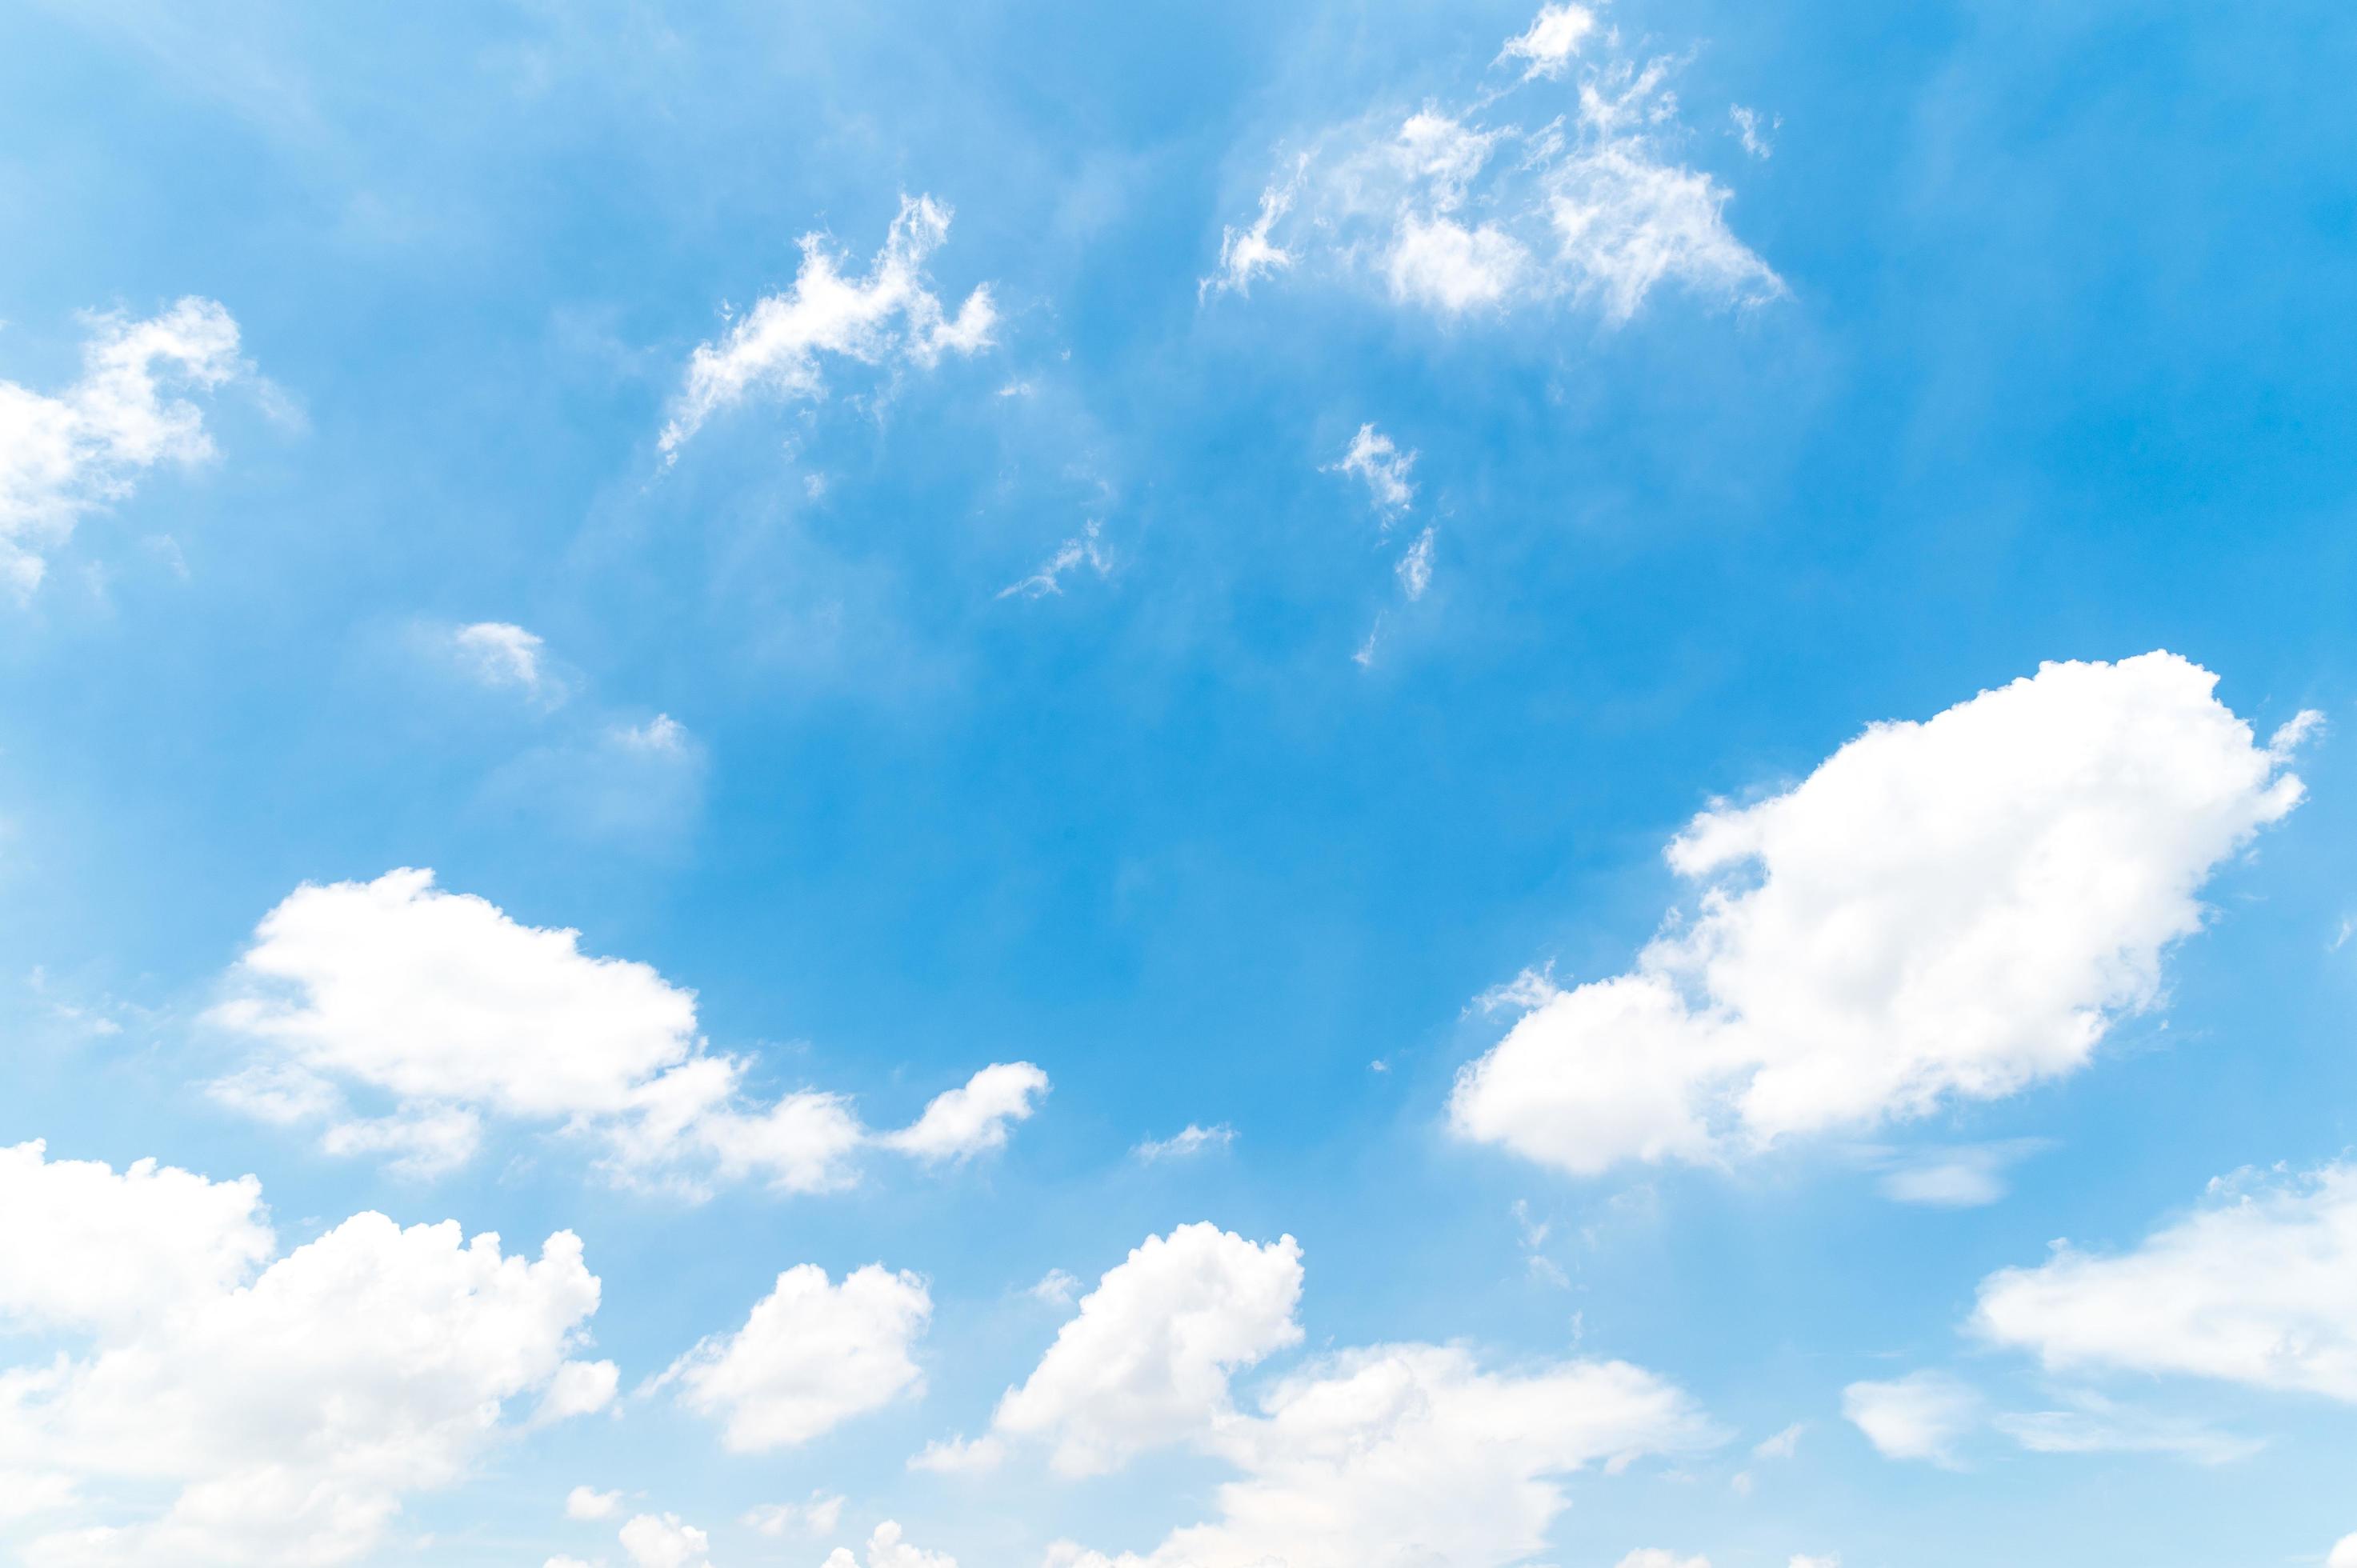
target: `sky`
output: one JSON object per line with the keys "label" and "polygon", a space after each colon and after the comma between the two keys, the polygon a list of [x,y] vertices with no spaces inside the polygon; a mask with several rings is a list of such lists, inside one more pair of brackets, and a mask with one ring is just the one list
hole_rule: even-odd
{"label": "sky", "polygon": [[2357,1563],[2357,166],[2348,157],[2357,17],[2334,4],[1327,3],[1293,5],[312,5],[17,0],[0,17],[0,1551],[35,1568],[440,1563],[461,1568],[2191,1568]]}

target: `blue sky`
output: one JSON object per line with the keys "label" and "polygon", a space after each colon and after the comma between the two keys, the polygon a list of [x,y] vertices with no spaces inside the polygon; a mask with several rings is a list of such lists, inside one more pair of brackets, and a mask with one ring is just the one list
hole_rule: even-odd
{"label": "blue sky", "polygon": [[1531,5],[187,7],[102,0],[0,16],[0,1550],[30,1563],[936,1568],[1824,1568],[2357,1563],[2357,1113],[2352,479],[2357,429],[2357,182],[2345,152],[2357,23],[2330,5]]}

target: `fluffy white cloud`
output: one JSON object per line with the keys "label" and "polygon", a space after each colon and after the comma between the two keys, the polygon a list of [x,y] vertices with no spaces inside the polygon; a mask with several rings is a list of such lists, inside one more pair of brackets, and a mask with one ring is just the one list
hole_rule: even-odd
{"label": "fluffy white cloud", "polygon": [[1362,424],[1345,454],[1329,470],[1355,476],[1366,484],[1372,502],[1382,511],[1392,514],[1405,509],[1412,503],[1415,492],[1411,473],[1418,454],[1413,450],[1403,451],[1372,424]]}
{"label": "fluffy white cloud", "polygon": [[1657,937],[1631,972],[1566,990],[1528,976],[1512,998],[1530,1008],[1497,1047],[1461,1072],[1450,1103],[1455,1131],[1568,1171],[1592,1174],[1622,1160],[1709,1160],[1786,1136],[1923,1115],[1947,1101],[1996,1099],[2083,1068],[2112,1023],[2159,1003],[2163,953],[2202,924],[2198,891],[2217,865],[2298,803],[2302,786],[2284,767],[2297,722],[2266,747],[2212,694],[2216,677],[2177,656],[2156,652],[2115,663],[2059,663],[1923,721],[1876,725],[1791,789],[1748,806],[1719,805],[1697,817],[1667,849],[1671,867],[1699,886],[1699,913]]}
{"label": "fluffy white cloud", "polygon": [[963,1160],[1006,1146],[1009,1125],[1028,1119],[1035,1110],[1035,1101],[1049,1090],[1048,1076],[1030,1063],[994,1064],[976,1072],[965,1085],[943,1092],[929,1103],[916,1123],[877,1140],[886,1145],[927,1161]]}
{"label": "fluffy white cloud", "polygon": [[1115,1469],[1141,1450],[1193,1438],[1230,1419],[1228,1375],[1302,1337],[1293,1315],[1303,1282],[1299,1248],[1290,1236],[1263,1246],[1206,1222],[1150,1238],[1101,1278],[1023,1387],[1007,1391],[994,1417],[994,1432],[1003,1437],[1034,1438],[1052,1443],[1051,1464],[1060,1474],[1085,1475]]}
{"label": "fluffy white cloud", "polygon": [[2357,1568],[2357,1532],[2352,1532],[2340,1540],[2332,1549],[2327,1560],[2326,1568]]}
{"label": "fluffy white cloud", "polygon": [[[899,1524],[888,1520],[877,1525],[866,1543],[865,1556],[866,1568],[956,1568],[955,1560],[947,1554],[925,1551],[906,1541]],[[847,1548],[836,1548],[828,1557],[822,1568],[859,1568],[859,1562]]]}
{"label": "fluffy white cloud", "polygon": [[1546,4],[1523,33],[1507,41],[1499,58],[1502,60],[1516,59],[1527,61],[1526,76],[1560,77],[1597,24],[1592,10],[1577,4]]}
{"label": "fluffy white cloud", "polygon": [[742,1329],[704,1340],[663,1374],[662,1382],[677,1384],[683,1406],[723,1421],[723,1443],[733,1452],[758,1452],[803,1444],[855,1416],[921,1391],[921,1374],[909,1351],[930,1320],[931,1303],[923,1280],[872,1264],[851,1272],[838,1287],[818,1265],[803,1264],[779,1274],[773,1292],[754,1305]]}
{"label": "fluffy white cloud", "polygon": [[891,360],[930,366],[945,351],[970,355],[990,345],[996,317],[989,285],[977,286],[950,317],[931,285],[926,262],[948,237],[951,209],[926,196],[904,199],[885,242],[864,276],[846,276],[823,233],[804,236],[798,276],[786,292],[763,297],[716,342],[697,347],[659,444],[667,460],[715,413],[757,392],[790,399],[817,399],[825,393],[821,357],[831,355],[873,365]]}
{"label": "fluffy white cloud", "polygon": [[172,1499],[159,1515],[128,1524],[66,1524],[31,1541],[26,1559],[42,1568],[144,1563],[298,1565],[348,1563],[371,1549],[408,1493],[451,1485],[504,1430],[510,1407],[564,1382],[600,1292],[569,1231],[550,1236],[538,1261],[502,1254],[496,1236],[464,1237],[456,1222],[403,1229],[380,1214],[361,1214],[277,1259],[253,1181],[218,1183],[143,1161],[118,1174],[97,1163],[48,1160],[31,1144],[0,1153],[0,1294],[13,1327],[59,1337],[77,1348],[0,1370],[0,1469],[162,1488]]}
{"label": "fluffy white cloud", "polygon": [[38,585],[45,570],[43,552],[64,541],[81,514],[131,493],[139,472],[162,463],[194,465],[214,456],[199,406],[175,392],[211,392],[242,372],[237,324],[221,304],[191,295],[153,317],[136,321],[113,314],[91,317],[81,378],[56,396],[37,392],[13,381],[0,381],[0,575],[23,592]]}
{"label": "fluffy white cloud", "polygon": [[1854,1382],[1844,1390],[1844,1413],[1885,1456],[1953,1464],[1954,1443],[1982,1423],[1983,1402],[1975,1391],[1946,1374],[1921,1370],[1892,1380]]}
{"label": "fluffy white cloud", "polygon": [[[614,1176],[700,1194],[713,1179],[759,1179],[785,1191],[826,1191],[855,1180],[854,1155],[872,1144],[937,1161],[998,1149],[1049,1084],[1031,1063],[993,1064],[935,1100],[917,1123],[898,1133],[871,1133],[844,1096],[803,1089],[762,1106],[742,1094],[748,1061],[707,1051],[696,1032],[695,997],[643,963],[583,953],[576,930],[524,926],[485,899],[436,888],[432,871],[403,868],[366,883],[303,886],[267,915],[229,980],[232,995],[207,1013],[208,1022],[262,1047],[262,1058],[210,1087],[222,1103],[276,1122],[328,1122],[322,1143],[333,1154],[390,1154],[409,1175],[432,1175],[463,1163],[475,1152],[485,1115],[547,1123],[596,1139]],[[355,1115],[345,1101],[351,1090],[393,1101],[390,1114]]]}
{"label": "fluffy white cloud", "polygon": [[565,1518],[575,1520],[598,1520],[611,1517],[619,1509],[622,1495],[619,1491],[600,1492],[587,1485],[574,1487],[567,1496],[565,1508]]}
{"label": "fluffy white cloud", "polygon": [[2089,1253],[2058,1242],[2053,1256],[2038,1267],[2003,1270],[1982,1282],[1972,1327],[1986,1340],[2035,1352],[2048,1368],[2188,1375],[2357,1402],[2357,1165],[2334,1164],[2298,1179],[2237,1176],[2212,1183],[2208,1204],[2157,1230],[2135,1249],[2115,1254]]}
{"label": "fluffy white cloud", "polygon": [[1508,1374],[1483,1370],[1462,1347],[1397,1345],[1345,1352],[1281,1382],[1261,1401],[1261,1414],[1227,1423],[1208,1445],[1243,1473],[1218,1489],[1219,1520],[1178,1530],[1146,1557],[1066,1551],[1060,1560],[1075,1568],[1501,1568],[1539,1551],[1566,1502],[1558,1478],[1593,1464],[1620,1465],[1646,1454],[1682,1453],[1708,1444],[1714,1434],[1675,1388],[1621,1362],[1567,1361]]}
{"label": "fluffy white cloud", "polygon": [[1528,62],[1520,84],[1478,93],[1459,109],[1431,103],[1410,114],[1377,112],[1315,136],[1283,179],[1267,185],[1251,227],[1224,229],[1218,270],[1203,280],[1201,293],[1245,292],[1254,276],[1288,269],[1302,276],[1367,276],[1395,301],[1452,317],[1563,299],[1591,306],[1611,323],[1626,322],[1659,287],[1674,284],[1716,305],[1753,304],[1781,295],[1783,283],[1727,226],[1723,211],[1731,194],[1708,175],[1684,166],[1669,61],[1605,60],[1584,68],[1569,109],[1530,103],[1537,126],[1492,120],[1523,95],[1554,91],[1595,27],[1593,14],[1578,5],[1548,5],[1499,57]]}
{"label": "fluffy white cloud", "polygon": [[544,663],[545,648],[543,638],[511,623],[482,622],[454,628],[449,635],[450,648],[467,671],[487,686],[517,688],[537,698],[553,699],[562,694]]}
{"label": "fluffy white cloud", "polygon": [[667,1513],[661,1516],[639,1515],[629,1520],[619,1530],[619,1541],[637,1568],[709,1568],[707,1532],[683,1521],[678,1515]]}

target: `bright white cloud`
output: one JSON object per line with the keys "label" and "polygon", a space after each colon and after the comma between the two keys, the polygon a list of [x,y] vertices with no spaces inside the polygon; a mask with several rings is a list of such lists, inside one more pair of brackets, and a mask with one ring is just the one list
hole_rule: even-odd
{"label": "bright white cloud", "polygon": [[2326,1568],[2357,1568],[2357,1532],[2352,1532],[2340,1540],[2332,1549],[2327,1560]]}
{"label": "bright white cloud", "polygon": [[1989,1342],[2032,1351],[2050,1369],[2186,1375],[2357,1402],[2357,1165],[2334,1164],[2298,1179],[2241,1175],[2212,1183],[2207,1204],[2156,1230],[2133,1250],[2115,1253],[2086,1252],[2061,1242],[2043,1265],[2003,1270],[1982,1282],[1972,1328]]}
{"label": "bright white cloud", "polygon": [[1434,544],[1434,529],[1426,526],[1396,564],[1395,570],[1404,595],[1411,603],[1419,600],[1430,585]]}
{"label": "bright white cloud", "polygon": [[1365,483],[1372,501],[1380,511],[1395,514],[1412,505],[1415,494],[1411,473],[1418,454],[1414,450],[1401,451],[1392,439],[1371,424],[1362,424],[1343,456],[1328,470],[1355,476]]}
{"label": "bright white cloud", "polygon": [[[1049,1084],[1031,1063],[993,1064],[935,1100],[917,1124],[897,1133],[871,1133],[844,1096],[803,1089],[762,1106],[742,1094],[748,1061],[709,1052],[696,1033],[695,997],[643,963],[583,953],[576,930],[524,926],[485,899],[436,888],[432,871],[403,868],[369,882],[303,886],[265,917],[208,1022],[255,1043],[265,1054],[210,1088],[221,1102],[281,1124],[328,1122],[322,1143],[331,1154],[390,1154],[407,1174],[428,1176],[463,1163],[475,1152],[485,1116],[546,1123],[596,1139],[615,1178],[700,1193],[714,1180],[759,1179],[783,1191],[817,1192],[851,1184],[858,1152],[875,1145],[940,1162],[996,1149]],[[356,1115],[345,1099],[350,1090],[393,1101],[388,1115]]]}
{"label": "bright white cloud", "polygon": [[[877,1525],[866,1545],[865,1568],[956,1568],[955,1559],[946,1554],[922,1550],[906,1540],[899,1525],[888,1520]],[[828,1557],[822,1568],[859,1568],[859,1560],[846,1548],[836,1548]]]}
{"label": "bright white cloud", "polygon": [[1142,1141],[1131,1150],[1133,1156],[1145,1163],[1190,1158],[1215,1149],[1227,1148],[1237,1136],[1233,1128],[1224,1123],[1207,1128],[1190,1123],[1168,1139]]}
{"label": "bright white cloud", "polygon": [[1616,1568],[1712,1568],[1708,1559],[1700,1555],[1683,1557],[1667,1549],[1647,1548],[1631,1552],[1620,1560]]}
{"label": "bright white cloud", "polygon": [[178,392],[209,392],[243,373],[237,325],[222,305],[190,295],[145,321],[113,314],[91,317],[81,378],[56,395],[38,393],[13,381],[0,381],[0,576],[23,593],[38,585],[45,571],[44,553],[65,541],[82,514],[132,494],[139,473],[160,464],[195,465],[215,455],[199,407]]}
{"label": "bright white cloud", "polygon": [[1006,1147],[1011,1124],[1028,1119],[1050,1086],[1046,1074],[1030,1063],[996,1064],[977,1071],[965,1085],[942,1092],[928,1104],[919,1120],[909,1127],[878,1139],[885,1145],[930,1162],[962,1160]]}
{"label": "bright white cloud", "polygon": [[1889,1166],[1878,1183],[1884,1194],[1895,1201],[1928,1207],[1958,1208],[1986,1206],[2001,1200],[2009,1190],[2007,1173],[2010,1166],[2048,1146],[2041,1139],[2016,1139],[1984,1144],[1929,1148],[1888,1155]]}
{"label": "bright white cloud", "polygon": [[1113,560],[1101,547],[1102,521],[1092,518],[1086,521],[1082,534],[1063,541],[1053,553],[1034,573],[1004,587],[996,596],[1001,599],[1012,597],[1037,598],[1061,594],[1064,575],[1084,566],[1101,578],[1110,575]]}
{"label": "bright white cloud", "polygon": [[0,1468],[160,1490],[170,1499],[159,1514],[128,1523],[66,1523],[29,1543],[26,1560],[40,1568],[149,1563],[325,1565],[354,1561],[373,1548],[408,1494],[453,1485],[505,1431],[514,1408],[564,1381],[600,1291],[569,1231],[550,1236],[538,1261],[502,1254],[496,1236],[464,1237],[455,1222],[403,1229],[380,1214],[360,1214],[279,1258],[252,1178],[221,1184],[143,1161],[117,1175],[102,1164],[48,1160],[37,1143],[0,1153],[0,1298],[13,1327],[62,1337],[71,1348],[0,1370]]}
{"label": "bright white cloud", "polygon": [[516,688],[534,697],[553,698],[560,694],[544,664],[544,644],[542,637],[511,623],[481,622],[458,628],[450,633],[450,645],[468,671],[486,686]]}
{"label": "bright white cloud", "polygon": [[1544,5],[1524,33],[1506,41],[1499,60],[1516,59],[1527,61],[1526,77],[1561,77],[1570,61],[1597,26],[1593,11],[1577,4],[1550,4]]}
{"label": "bright white cloud", "polygon": [[1982,1423],[1984,1403],[1975,1390],[1943,1373],[1921,1370],[1892,1380],[1854,1382],[1844,1390],[1844,1413],[1885,1456],[1953,1465],[1955,1443]]}
{"label": "bright white cloud", "polygon": [[718,340],[697,347],[659,444],[668,462],[712,415],[758,392],[780,399],[814,400],[825,395],[822,360],[828,355],[871,365],[895,361],[930,367],[944,352],[970,355],[990,345],[997,317],[988,285],[974,288],[951,317],[932,290],[926,263],[947,238],[952,209],[928,196],[904,199],[885,243],[864,276],[846,275],[826,236],[815,232],[802,238],[801,268],[790,289],[762,298]]}
{"label": "bright white cloud", "polygon": [[931,1319],[931,1301],[922,1279],[872,1264],[852,1272],[836,1286],[817,1265],[803,1264],[780,1273],[771,1293],[755,1305],[741,1330],[703,1341],[665,1372],[662,1381],[676,1385],[681,1404],[723,1422],[723,1445],[737,1453],[762,1452],[807,1443],[851,1418],[920,1391],[923,1380],[909,1350]]}
{"label": "bright white cloud", "polygon": [[705,1531],[684,1522],[675,1514],[640,1515],[632,1518],[619,1530],[619,1541],[637,1568],[709,1568],[709,1541]]}
{"label": "bright white cloud", "polygon": [[1456,1132],[1570,1172],[1593,1174],[1625,1159],[1707,1161],[1789,1136],[1922,1115],[1949,1101],[1996,1099],[2083,1069],[2113,1023],[2159,1004],[2163,953],[2202,924],[2198,891],[2219,865],[2298,803],[2302,789],[2280,745],[2266,747],[2212,693],[2216,677],[2179,657],[2159,652],[2113,663],[2057,664],[1923,721],[1876,725],[1791,789],[1748,806],[1718,805],[1698,816],[1667,849],[1671,867],[1697,885],[1699,913],[1659,935],[1631,972],[1566,990],[1534,979],[1516,998],[1530,1008],[1497,1047],[1461,1072],[1450,1105]]}
{"label": "bright white cloud", "polygon": [[1149,1554],[1112,1557],[1068,1548],[1058,1560],[1072,1568],[1250,1568],[1278,1562],[1289,1568],[1411,1568],[1439,1563],[1457,1568],[1502,1568],[1541,1550],[1566,1501],[1558,1478],[1597,1463],[1616,1466],[1645,1455],[1685,1453],[1709,1444],[1716,1435],[1675,1388],[1621,1362],[1566,1361],[1504,1374],[1482,1369],[1461,1346],[1394,1345],[1341,1353],[1282,1381],[1260,1401],[1261,1414],[1227,1423],[1207,1445],[1242,1473],[1218,1489],[1219,1519],[1178,1530]]}
{"label": "bright white cloud", "polygon": [[574,1487],[567,1496],[565,1507],[565,1517],[572,1520],[593,1521],[609,1518],[619,1510],[622,1495],[618,1491],[600,1492],[587,1485]]}
{"label": "bright white cloud", "polygon": [[1141,1450],[1191,1439],[1229,1416],[1229,1373],[1301,1338],[1293,1313],[1303,1283],[1299,1248],[1290,1236],[1263,1246],[1204,1222],[1150,1238],[1100,1279],[1022,1388],[1007,1391],[992,1425],[1001,1438],[1032,1438],[1052,1444],[1051,1463],[1060,1474],[1085,1475],[1114,1470]]}
{"label": "bright white cloud", "polygon": [[1565,300],[1590,306],[1614,325],[1630,319],[1658,289],[1674,285],[1716,306],[1754,305],[1783,295],[1782,280],[1729,229],[1723,213],[1731,193],[1708,175],[1685,166],[1669,61],[1605,60],[1584,66],[1569,105],[1529,103],[1536,126],[1495,118],[1523,95],[1553,92],[1594,30],[1594,15],[1581,5],[1548,5],[1499,57],[1528,61],[1521,83],[1454,107],[1430,102],[1410,114],[1380,111],[1318,134],[1285,180],[1264,190],[1258,219],[1247,229],[1225,229],[1219,267],[1202,291],[1243,293],[1254,275],[1284,270],[1307,279],[1360,278],[1376,282],[1394,302],[1455,317]]}

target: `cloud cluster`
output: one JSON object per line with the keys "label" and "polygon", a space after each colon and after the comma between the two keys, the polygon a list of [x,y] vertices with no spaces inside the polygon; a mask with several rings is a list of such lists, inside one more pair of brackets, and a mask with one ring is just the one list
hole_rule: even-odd
{"label": "cloud cluster", "polygon": [[210,392],[243,373],[237,323],[219,302],[191,296],[143,321],[113,314],[92,317],[80,379],[54,396],[0,380],[0,576],[22,593],[36,587],[45,572],[44,552],[66,539],[81,514],[131,494],[140,472],[162,463],[194,465],[215,453],[199,407],[178,392]]}
{"label": "cloud cluster", "polygon": [[1432,102],[1407,115],[1380,111],[1318,134],[1263,192],[1252,224],[1224,229],[1217,269],[1201,282],[1200,294],[1248,294],[1254,278],[1278,273],[1360,278],[1382,288],[1395,303],[1453,317],[1565,299],[1595,308],[1608,322],[1627,322],[1656,289],[1672,283],[1720,306],[1757,303],[1783,294],[1781,279],[1727,227],[1723,209],[1731,194],[1710,176],[1678,161],[1683,133],[1665,61],[1600,60],[1581,71],[1572,102],[1533,125],[1491,119],[1500,106],[1566,78],[1596,30],[1593,13],[1579,5],[1549,5],[1499,56],[1526,65],[1520,81],[1454,108]]}
{"label": "cloud cluster", "polygon": [[973,290],[952,317],[932,291],[926,263],[948,237],[952,209],[928,196],[904,198],[884,244],[863,276],[847,275],[823,233],[804,235],[798,275],[787,291],[763,297],[717,341],[698,345],[659,442],[666,462],[715,414],[759,392],[781,399],[814,400],[825,394],[822,359],[829,355],[871,365],[894,362],[930,366],[944,352],[970,355],[990,346],[997,316],[987,284]]}
{"label": "cloud cluster", "polygon": [[[856,1180],[855,1155],[875,1146],[940,1163],[997,1148],[1048,1090],[1047,1076],[1028,1063],[994,1064],[934,1101],[914,1125],[893,1133],[870,1131],[844,1095],[806,1089],[759,1104],[743,1093],[750,1061],[707,1051],[697,1035],[694,997],[643,963],[582,953],[576,931],[523,926],[483,898],[437,889],[431,870],[398,869],[370,882],[302,886],[265,917],[229,980],[232,994],[208,1013],[209,1022],[260,1048],[253,1063],[210,1087],[219,1101],[270,1122],[323,1124],[330,1153],[393,1155],[409,1174],[427,1176],[464,1164],[476,1150],[486,1116],[551,1125],[592,1139],[615,1178],[702,1192],[714,1181],[753,1178],[794,1193],[838,1188]],[[355,1090],[391,1103],[380,1115],[358,1114],[347,1098]]]}
{"label": "cloud cluster", "polygon": [[1022,1388],[1008,1391],[984,1444],[963,1445],[966,1457],[999,1458],[1010,1440],[1044,1441],[1053,1468],[1072,1475],[1108,1471],[1151,1449],[1183,1445],[1219,1459],[1237,1473],[1218,1490],[1219,1517],[1178,1530],[1147,1554],[1109,1555],[1064,1542],[1049,1557],[1060,1568],[1240,1568],[1276,1561],[1294,1568],[1400,1568],[1436,1562],[1490,1568],[1537,1551],[1565,1501],[1556,1478],[1589,1465],[1704,1447],[1716,1436],[1678,1390],[1625,1363],[1566,1360],[1502,1372],[1484,1369],[1465,1347],[1405,1343],[1344,1351],[1319,1359],[1265,1390],[1253,1413],[1234,1406],[1231,1376],[1302,1337],[1294,1315],[1302,1280],[1298,1249],[1289,1237],[1262,1245],[1201,1223],[1148,1240],[1101,1279]]}
{"label": "cloud cluster", "polygon": [[1499,1045],[1459,1074],[1449,1111],[1456,1132],[1569,1172],[1596,1173],[1624,1160],[1714,1160],[1784,1137],[1922,1115],[1951,1100],[1993,1100],[2083,1068],[2115,1021],[2159,1004],[2163,953],[2202,924],[2198,892],[2215,868],[2302,798],[2287,757],[2311,720],[2294,720],[2266,747],[2212,693],[2216,677],[2174,654],[2153,653],[2115,663],[2058,663],[1922,721],[1875,725],[1790,789],[1748,806],[1719,804],[1697,817],[1667,850],[1670,865],[1698,886],[1698,913],[1672,920],[1629,972],[1565,990],[1530,975],[1512,993],[1529,1009]]}
{"label": "cloud cluster", "polygon": [[922,1377],[909,1351],[930,1319],[932,1301],[920,1278],[871,1264],[852,1272],[836,1286],[818,1265],[803,1264],[779,1274],[772,1292],[754,1305],[742,1329],[702,1341],[659,1380],[675,1386],[683,1406],[722,1421],[722,1444],[732,1452],[755,1453],[803,1444],[851,1418],[922,1391]]}
{"label": "cloud cluster", "polygon": [[[571,1232],[551,1235],[537,1260],[503,1255],[497,1236],[464,1237],[456,1222],[404,1229],[380,1214],[359,1214],[281,1257],[253,1178],[221,1183],[143,1160],[118,1173],[100,1163],[50,1160],[36,1142],[0,1151],[0,1326],[80,1347],[0,1369],[0,1472],[24,1476],[61,1518],[26,1550],[37,1568],[145,1563],[327,1565],[354,1561],[373,1548],[407,1494],[453,1485],[521,1412],[537,1421],[586,1412],[612,1397],[613,1365],[572,1360],[600,1294]],[[127,1522],[81,1499],[87,1484],[167,1491],[162,1513]]]}

